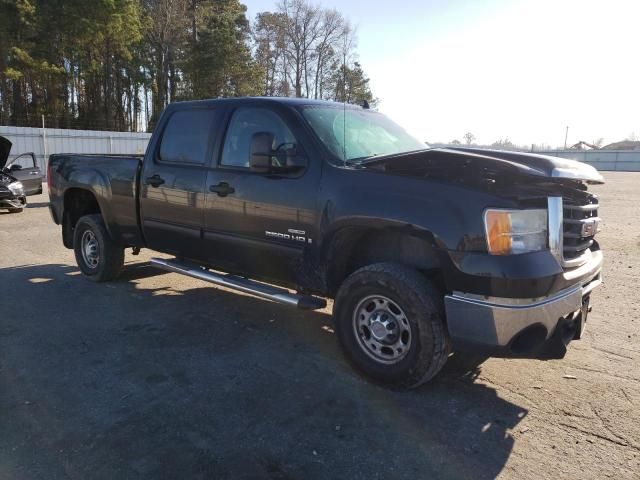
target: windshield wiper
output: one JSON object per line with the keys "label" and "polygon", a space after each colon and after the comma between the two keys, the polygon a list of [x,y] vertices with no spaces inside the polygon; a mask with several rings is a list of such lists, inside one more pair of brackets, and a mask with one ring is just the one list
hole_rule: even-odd
{"label": "windshield wiper", "polygon": [[372,155],[364,156],[352,158],[347,160],[348,163],[360,163],[371,158],[378,156],[378,154],[374,154]]}
{"label": "windshield wiper", "polygon": [[405,155],[409,155],[421,152],[423,152],[433,149],[429,147],[427,148],[402,152],[398,152],[394,153],[380,155],[376,154],[368,157],[362,157],[357,160],[359,160],[358,164],[369,163],[368,160],[376,158],[378,160],[386,158],[390,158],[401,157]]}

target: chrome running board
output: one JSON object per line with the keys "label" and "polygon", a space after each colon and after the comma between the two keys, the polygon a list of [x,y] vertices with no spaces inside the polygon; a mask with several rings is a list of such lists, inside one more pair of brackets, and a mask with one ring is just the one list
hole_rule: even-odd
{"label": "chrome running board", "polygon": [[151,265],[167,271],[184,275],[262,298],[306,310],[314,310],[326,308],[326,300],[318,297],[307,295],[294,294],[285,289],[276,287],[229,274],[221,274],[212,272],[202,267],[180,262],[176,260],[168,260],[153,258],[150,261]]}

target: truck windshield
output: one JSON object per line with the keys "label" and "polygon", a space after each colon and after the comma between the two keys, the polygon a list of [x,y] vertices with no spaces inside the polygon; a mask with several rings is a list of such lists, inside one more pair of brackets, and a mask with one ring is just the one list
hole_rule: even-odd
{"label": "truck windshield", "polygon": [[329,106],[309,106],[303,107],[303,116],[321,140],[331,151],[339,159],[346,163],[356,163],[372,157],[395,154],[426,149],[429,145],[416,139],[410,135],[401,127],[382,114],[374,111],[349,107],[345,110],[341,105]]}

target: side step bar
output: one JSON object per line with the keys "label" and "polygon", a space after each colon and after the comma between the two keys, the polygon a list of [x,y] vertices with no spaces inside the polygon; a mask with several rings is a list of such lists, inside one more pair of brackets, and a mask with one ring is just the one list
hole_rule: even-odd
{"label": "side step bar", "polygon": [[287,290],[229,274],[220,274],[209,271],[202,267],[180,262],[176,260],[168,260],[153,258],[150,261],[151,265],[164,270],[203,280],[218,285],[253,295],[276,302],[292,306],[306,310],[314,310],[326,308],[326,300],[321,298],[308,295],[293,294]]}

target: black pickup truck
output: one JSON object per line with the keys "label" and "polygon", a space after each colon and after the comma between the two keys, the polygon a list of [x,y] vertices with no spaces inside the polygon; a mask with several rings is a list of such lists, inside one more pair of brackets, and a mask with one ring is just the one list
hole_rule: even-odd
{"label": "black pickup truck", "polygon": [[52,155],[47,166],[52,219],[61,226],[64,246],[74,249],[80,271],[92,281],[116,279],[123,266],[125,248],[147,248],[176,256],[173,260],[151,259],[157,267],[300,308],[321,309],[331,297],[337,337],[353,365],[376,381],[396,386],[413,387],[435,377],[452,351],[488,355],[538,357],[564,355],[566,343],[581,336],[588,312],[590,292],[601,283],[602,252],[595,238],[599,225],[597,197],[587,191],[587,185],[604,181],[594,168],[577,162],[532,154],[488,150],[428,148],[380,113],[359,107],[304,99],[240,98],[171,104],[162,115],[144,157],[101,155]]}

